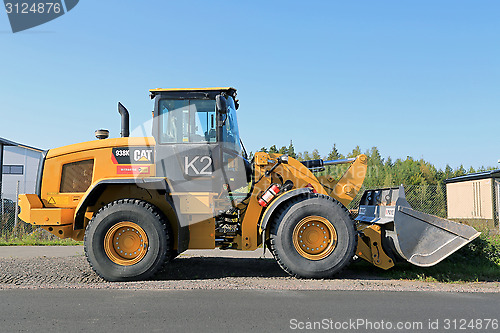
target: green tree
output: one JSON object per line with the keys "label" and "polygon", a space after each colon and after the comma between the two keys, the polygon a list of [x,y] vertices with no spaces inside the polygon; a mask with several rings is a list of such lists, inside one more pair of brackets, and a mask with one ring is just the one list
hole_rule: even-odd
{"label": "green tree", "polygon": [[329,160],[335,160],[342,159],[345,157],[341,154],[340,154],[337,148],[335,142],[330,152],[327,156],[326,159]]}
{"label": "green tree", "polygon": [[282,146],[278,151],[278,153],[283,154],[287,154],[288,149],[287,148],[286,146]]}
{"label": "green tree", "polygon": [[466,174],[466,171],[463,165],[459,165],[461,166],[455,170],[453,174],[453,177],[457,177],[462,176]]}
{"label": "green tree", "polygon": [[384,178],[386,178],[386,170],[384,166],[384,161],[380,155],[378,148],[372,147],[366,154],[368,158],[367,181],[368,186],[379,186],[388,180]]}
{"label": "green tree", "polygon": [[359,146],[359,145],[355,147],[352,151],[352,152],[347,155],[347,157],[351,158],[352,157],[356,157],[361,154],[361,150]]}
{"label": "green tree", "polygon": [[452,178],[454,174],[453,170],[450,165],[447,164],[445,168],[444,175],[445,179],[447,179]]}
{"label": "green tree", "polygon": [[269,149],[269,153],[278,153],[278,149],[277,149],[276,145],[272,145]]}
{"label": "green tree", "polygon": [[388,172],[384,174],[384,180],[382,185],[384,186],[382,187],[391,187],[395,186],[393,178],[392,173]]}
{"label": "green tree", "polygon": [[297,154],[295,152],[295,148],[294,148],[292,140],[290,140],[290,145],[288,147],[287,152],[288,156],[292,157],[293,158],[297,158]]}
{"label": "green tree", "polygon": [[321,157],[318,150],[316,149],[315,148],[312,152],[312,159],[321,159]]}
{"label": "green tree", "polygon": [[381,166],[384,164],[384,160],[381,156],[379,151],[377,147],[372,147],[368,153],[367,154],[368,157],[370,161],[371,161],[373,165],[377,165]]}
{"label": "green tree", "polygon": [[393,164],[392,160],[390,156],[389,155],[385,161],[385,166],[386,168],[390,168],[394,165]]}

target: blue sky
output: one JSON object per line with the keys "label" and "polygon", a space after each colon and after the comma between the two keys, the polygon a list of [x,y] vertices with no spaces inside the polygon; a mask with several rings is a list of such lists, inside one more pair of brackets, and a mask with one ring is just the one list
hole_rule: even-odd
{"label": "blue sky", "polygon": [[349,153],[357,144],[364,151],[376,145],[385,158],[422,158],[442,168],[448,163],[454,168],[462,164],[467,167],[498,166],[499,153],[500,69],[500,2],[494,1],[141,1],[123,0],[99,1],[81,1],[72,11],[51,22],[24,32],[12,34],[6,13],[0,12],[0,137],[46,149],[94,139],[94,129],[108,128],[113,136],[119,136],[120,119],[116,109],[119,100],[131,111],[131,126],[136,127],[150,119],[153,105],[148,96],[148,89],[162,87],[232,86],[238,89],[240,133],[248,150],[254,151],[263,146],[288,144],[292,139],[297,151],[318,149],[322,155],[327,155],[334,143],[342,153]]}

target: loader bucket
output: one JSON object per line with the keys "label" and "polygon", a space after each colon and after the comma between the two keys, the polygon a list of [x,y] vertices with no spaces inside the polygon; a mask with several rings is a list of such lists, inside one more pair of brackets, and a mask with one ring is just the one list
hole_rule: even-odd
{"label": "loader bucket", "polygon": [[380,225],[383,231],[382,240],[384,250],[395,258],[402,258],[415,265],[425,267],[435,265],[480,235],[473,227],[417,211],[413,210],[406,199],[403,185],[398,188],[390,188],[365,191],[361,199],[358,216],[356,220],[365,223]]}

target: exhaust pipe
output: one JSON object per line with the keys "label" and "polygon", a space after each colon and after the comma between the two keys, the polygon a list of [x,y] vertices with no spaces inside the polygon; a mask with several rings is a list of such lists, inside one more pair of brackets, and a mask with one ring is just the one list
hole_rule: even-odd
{"label": "exhaust pipe", "polygon": [[121,137],[129,137],[129,113],[127,109],[119,102],[118,105],[118,112],[120,113],[121,117]]}

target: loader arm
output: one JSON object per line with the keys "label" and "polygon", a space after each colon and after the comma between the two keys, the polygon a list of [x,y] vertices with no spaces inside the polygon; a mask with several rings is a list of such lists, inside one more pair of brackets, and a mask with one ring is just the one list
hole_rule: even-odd
{"label": "loader arm", "polygon": [[367,155],[362,154],[353,159],[336,160],[323,162],[323,165],[335,165],[352,163],[345,173],[339,180],[335,180],[332,176],[328,175],[324,176],[317,176],[318,180],[328,194],[329,195],[339,201],[345,206],[347,207],[349,204],[356,196],[360,190],[366,176],[367,166]]}

